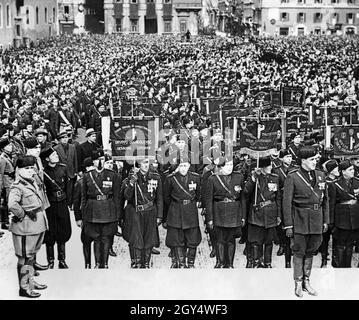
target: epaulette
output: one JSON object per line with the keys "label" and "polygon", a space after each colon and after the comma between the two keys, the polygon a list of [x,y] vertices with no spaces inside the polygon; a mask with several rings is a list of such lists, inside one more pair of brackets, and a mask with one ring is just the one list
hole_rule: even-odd
{"label": "epaulette", "polygon": [[273,161],[272,163],[272,168],[276,169],[281,167],[282,165],[283,164],[276,165]]}

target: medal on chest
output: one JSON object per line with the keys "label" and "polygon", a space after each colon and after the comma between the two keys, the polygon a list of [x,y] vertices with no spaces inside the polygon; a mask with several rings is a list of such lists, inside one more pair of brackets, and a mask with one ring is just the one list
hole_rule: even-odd
{"label": "medal on chest", "polygon": [[158,185],[158,181],[154,179],[150,179],[148,182],[147,188],[148,186],[148,192],[152,194],[150,195],[153,195],[153,192],[157,189]]}
{"label": "medal on chest", "polygon": [[189,185],[189,191],[195,191],[196,190],[197,184],[192,181],[191,182]]}
{"label": "medal on chest", "polygon": [[269,182],[268,185],[268,190],[271,192],[276,192],[278,190],[277,183]]}
{"label": "medal on chest", "polygon": [[235,185],[234,188],[235,192],[240,192],[242,189],[240,185]]}
{"label": "medal on chest", "polygon": [[111,188],[112,186],[112,182],[110,178],[111,177],[107,177],[107,180],[104,180],[103,183],[103,187],[106,188]]}
{"label": "medal on chest", "polygon": [[325,190],[325,182],[319,182],[318,185],[319,190]]}

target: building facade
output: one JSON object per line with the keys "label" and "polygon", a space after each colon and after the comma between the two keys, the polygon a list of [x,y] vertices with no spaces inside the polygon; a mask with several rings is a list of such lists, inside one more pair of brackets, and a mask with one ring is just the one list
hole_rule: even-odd
{"label": "building facade", "polygon": [[146,34],[183,34],[189,30],[192,35],[197,35],[198,31],[199,13],[202,9],[202,0],[105,0],[104,7],[105,33],[123,33]]}
{"label": "building facade", "polygon": [[85,5],[84,0],[58,0],[58,19],[59,33],[62,34],[83,33],[85,30]]}
{"label": "building facade", "polygon": [[4,49],[13,46],[30,45],[31,41],[35,43],[39,40],[52,36],[57,35],[58,30],[57,25],[57,17],[58,13],[57,4],[57,0],[0,0],[0,44]]}
{"label": "building facade", "polygon": [[269,35],[297,36],[314,34],[327,35],[333,34],[340,35],[345,35],[358,34],[359,30],[359,0],[262,0],[262,11],[261,33]]}

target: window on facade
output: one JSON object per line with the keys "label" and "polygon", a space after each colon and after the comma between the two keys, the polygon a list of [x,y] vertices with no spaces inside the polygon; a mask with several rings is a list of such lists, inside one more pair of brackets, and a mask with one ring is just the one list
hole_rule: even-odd
{"label": "window on facade", "polygon": [[54,6],[53,10],[53,14],[52,12],[53,18],[53,23],[55,23],[56,17],[56,9]]}
{"label": "window on facade", "polygon": [[332,18],[332,23],[335,24],[339,21],[339,14],[337,13],[333,13]]}
{"label": "window on facade", "polygon": [[45,7],[44,12],[45,15],[44,18],[46,24],[48,21],[48,12],[47,7]]}
{"label": "window on facade", "polygon": [[315,13],[314,16],[314,23],[321,23],[322,21],[322,13]]}
{"label": "window on facade", "polygon": [[281,3],[289,3],[289,0],[281,0]]}
{"label": "window on facade", "polygon": [[118,32],[122,32],[122,19],[120,18],[116,18],[116,31]]}
{"label": "window on facade", "polygon": [[298,4],[305,4],[306,2],[306,0],[298,0]]}
{"label": "window on facade", "polygon": [[154,3],[154,0],[147,0],[147,3]]}
{"label": "window on facade", "polygon": [[164,23],[164,31],[165,33],[169,33],[172,32],[171,24],[171,20],[165,20]]}
{"label": "window on facade", "polygon": [[182,20],[181,22],[180,20],[180,32],[183,33],[187,32],[187,22],[186,20]]}
{"label": "window on facade", "polygon": [[355,0],[347,0],[347,3],[350,4],[355,4]]}
{"label": "window on facade", "polygon": [[352,24],[354,24],[354,13],[347,13],[347,23]]}
{"label": "window on facade", "polygon": [[26,24],[29,25],[30,23],[30,12],[28,6],[26,9]]}
{"label": "window on facade", "polygon": [[298,36],[303,36],[304,34],[304,28],[298,28]]}
{"label": "window on facade", "polygon": [[338,4],[339,2],[339,0],[331,0],[331,3],[334,4]]}
{"label": "window on facade", "polygon": [[317,4],[322,4],[323,0],[314,0],[314,3]]}
{"label": "window on facade", "polygon": [[19,37],[21,36],[21,27],[18,23],[16,26],[16,36]]}
{"label": "window on facade", "polygon": [[6,26],[9,27],[10,27],[11,23],[11,19],[10,6],[8,3],[6,6]]}
{"label": "window on facade", "polygon": [[132,19],[130,20],[131,22],[131,32],[138,32],[138,19]]}
{"label": "window on facade", "polygon": [[122,3],[122,0],[116,0],[116,3]]}
{"label": "window on facade", "polygon": [[64,6],[64,14],[69,14],[69,6]]}
{"label": "window on facade", "polygon": [[321,33],[321,28],[316,28],[314,31],[314,32],[316,35],[320,35]]}
{"label": "window on facade", "polygon": [[164,3],[168,4],[171,3],[171,0],[164,0]]}
{"label": "window on facade", "polygon": [[131,0],[132,5],[133,4],[136,4],[137,2],[137,0]]}
{"label": "window on facade", "polygon": [[301,12],[299,14],[298,12],[297,21],[299,23],[304,23],[305,21],[305,13]]}
{"label": "window on facade", "polygon": [[289,13],[285,12],[282,12],[281,15],[281,21],[289,21]]}
{"label": "window on facade", "polygon": [[37,26],[39,23],[39,9],[37,6],[35,10],[35,17]]}

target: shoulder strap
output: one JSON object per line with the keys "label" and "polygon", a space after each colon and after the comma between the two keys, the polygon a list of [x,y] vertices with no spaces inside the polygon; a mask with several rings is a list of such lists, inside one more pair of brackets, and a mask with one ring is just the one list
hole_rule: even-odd
{"label": "shoulder strap", "polygon": [[192,196],[188,191],[183,188],[183,187],[179,182],[175,176],[173,176],[173,178],[176,183],[183,192],[187,195],[192,198]]}
{"label": "shoulder strap", "polygon": [[43,172],[44,174],[51,182],[53,184],[60,190],[62,191],[62,188],[57,184],[55,180],[53,180],[44,170]]}
{"label": "shoulder strap", "polygon": [[341,190],[346,193],[351,197],[354,199],[357,199],[354,195],[345,190],[343,187],[338,184],[338,182],[334,182],[335,185]]}
{"label": "shoulder strap", "polygon": [[217,174],[215,175],[218,180],[222,186],[231,196],[231,197],[235,198],[233,194],[232,193],[228,188],[219,177]]}
{"label": "shoulder strap", "polygon": [[104,195],[102,191],[99,187],[95,180],[94,179],[92,175],[92,173],[90,170],[89,175],[94,185],[98,191],[102,196]]}
{"label": "shoulder strap", "polygon": [[279,167],[279,169],[283,175],[285,179],[287,177],[287,173],[286,175],[285,173],[282,168],[283,167]]}
{"label": "shoulder strap", "polygon": [[302,175],[297,171],[296,173],[304,182],[311,190],[320,201],[320,196],[316,193],[314,189]]}

